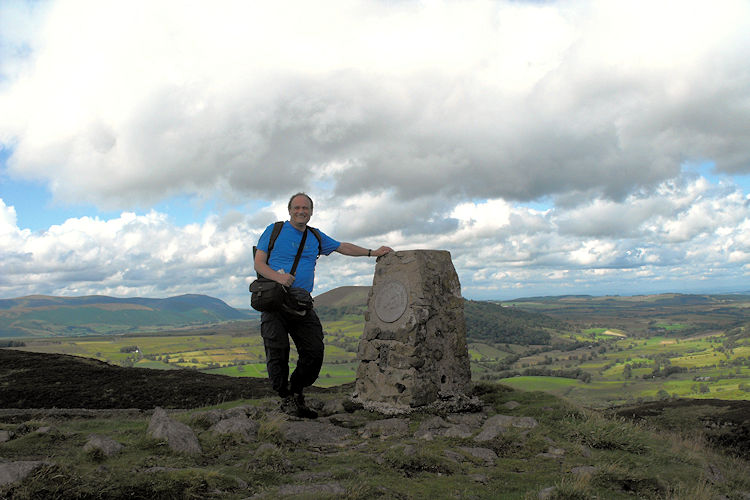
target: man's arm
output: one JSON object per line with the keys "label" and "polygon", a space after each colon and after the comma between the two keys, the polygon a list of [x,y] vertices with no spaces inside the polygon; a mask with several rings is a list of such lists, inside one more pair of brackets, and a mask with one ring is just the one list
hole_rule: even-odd
{"label": "man's arm", "polygon": [[344,255],[351,256],[371,256],[378,257],[393,251],[390,247],[382,246],[376,250],[372,250],[347,242],[342,242],[338,248],[335,251]]}
{"label": "man's arm", "polygon": [[285,286],[291,286],[295,279],[294,275],[275,271],[266,263],[267,253],[257,248],[254,260],[254,268],[258,274],[264,277],[275,281]]}

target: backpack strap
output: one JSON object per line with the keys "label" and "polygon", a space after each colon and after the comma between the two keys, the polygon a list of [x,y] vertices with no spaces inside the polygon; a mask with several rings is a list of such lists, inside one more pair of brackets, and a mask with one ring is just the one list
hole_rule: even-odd
{"label": "backpack strap", "polygon": [[322,239],[320,235],[320,233],[318,229],[310,226],[307,226],[308,228],[313,234],[316,238],[318,242],[318,255],[319,257],[322,253]]}
{"label": "backpack strap", "polygon": [[[269,261],[271,252],[280,233],[284,225],[285,221],[279,221],[275,222],[270,236],[268,249],[267,253],[266,264]],[[322,239],[320,233],[318,229],[310,226],[306,226],[313,234],[316,238],[318,242],[318,257],[322,252]],[[257,247],[253,245],[253,257],[255,257]]]}
{"label": "backpack strap", "polygon": [[[267,255],[266,262],[267,264],[270,257],[271,251],[284,225],[284,221],[278,221],[274,223],[274,225],[270,237],[268,250]],[[257,247],[253,245],[253,260],[255,256],[257,250]],[[256,275],[261,276],[256,273]]]}
{"label": "backpack strap", "polygon": [[270,257],[270,254],[281,231],[284,224],[284,220],[275,222],[270,236],[266,262],[267,264]]}

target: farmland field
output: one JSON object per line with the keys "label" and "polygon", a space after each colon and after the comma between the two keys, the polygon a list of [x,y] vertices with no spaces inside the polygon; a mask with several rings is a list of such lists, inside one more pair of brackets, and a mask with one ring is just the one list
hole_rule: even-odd
{"label": "farmland field", "polygon": [[521,389],[527,391],[540,391],[561,394],[568,392],[570,388],[584,384],[574,379],[555,377],[537,376],[520,376],[504,379],[502,383],[516,389]]}
{"label": "farmland field", "polygon": [[[551,341],[543,346],[491,341],[488,337],[467,339],[473,379],[498,382],[526,390],[542,390],[593,407],[602,407],[669,398],[750,400],[750,297],[660,295],[651,297],[568,297],[533,299],[513,302],[509,307],[544,313],[564,321],[563,327],[552,332]],[[76,337],[27,340],[23,350],[80,355],[122,365],[165,369],[186,368],[238,377],[266,377],[265,356],[257,320],[233,323],[231,328],[202,329],[199,334],[186,332],[155,332],[151,334],[98,337]],[[363,315],[345,314],[323,323],[326,347],[324,364],[317,386],[326,387],[352,382],[356,375],[356,354],[364,323]],[[291,361],[295,363],[296,355],[292,346]]]}
{"label": "farmland field", "polygon": [[[180,334],[163,335],[158,334],[93,337],[82,337],[27,340],[23,350],[35,352],[67,354],[97,359],[118,365],[157,369],[173,369],[186,368],[237,377],[253,377],[266,378],[265,353],[257,321],[248,322],[245,335],[204,332],[198,335]],[[356,374],[356,352],[357,342],[362,330],[362,322],[335,321],[329,325],[324,321],[324,328],[327,333],[324,365],[317,385],[323,387],[339,385],[353,381]],[[348,351],[336,344],[340,338],[351,340],[352,351]],[[296,354],[292,342],[291,363],[293,370]]]}

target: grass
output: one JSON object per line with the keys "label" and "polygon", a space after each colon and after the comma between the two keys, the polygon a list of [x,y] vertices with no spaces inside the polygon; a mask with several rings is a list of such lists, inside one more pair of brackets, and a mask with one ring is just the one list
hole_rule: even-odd
{"label": "grass", "polygon": [[502,379],[501,383],[514,388],[527,391],[544,391],[554,393],[558,392],[562,389],[567,389],[571,387],[581,387],[583,383],[575,379],[555,377],[539,376],[520,376],[507,379]]}
{"label": "grass", "polygon": [[662,328],[668,331],[668,332],[684,330],[684,329],[689,328],[690,325],[677,323],[676,324],[668,323],[657,323],[655,326],[659,328]]}
{"label": "grass", "polygon": [[510,356],[510,353],[489,345],[481,343],[472,343],[468,345],[470,359],[474,361],[478,361],[486,359],[495,360],[501,360]]}
{"label": "grass", "polygon": [[[222,409],[248,403],[260,410],[258,438],[250,443],[231,436],[216,436],[204,426],[193,425],[204,451],[202,456],[184,456],[171,451],[163,443],[145,436],[149,415],[105,418],[41,418],[26,423],[30,431],[2,445],[5,460],[45,458],[54,464],[38,470],[20,483],[0,487],[1,498],[245,498],[265,492],[268,498],[281,498],[281,488],[337,484],[343,494],[299,493],[288,498],[328,498],[367,499],[372,498],[433,499],[437,498],[536,499],[543,490],[552,498],[664,499],[736,497],[750,490],[750,470],[747,463],[715,452],[702,441],[664,428],[654,430],[619,419],[613,419],[542,392],[529,392],[491,384],[479,384],[476,390],[490,416],[496,412],[535,419],[536,428],[510,431],[480,445],[471,439],[437,437],[429,441],[414,437],[415,430],[433,414],[413,413],[407,435],[363,437],[354,428],[346,446],[313,446],[287,441],[283,430],[285,419],[269,411],[270,401],[264,399],[224,403]],[[106,434],[125,446],[120,454],[109,458],[81,451],[90,433]],[[380,416],[359,410],[350,416],[359,428]],[[498,457],[487,462],[465,450],[480,447],[494,451]],[[213,407],[174,413],[172,417],[189,424],[194,414]],[[57,430],[43,435],[32,431],[50,423]],[[557,459],[544,456],[551,448],[563,451]],[[709,469],[721,473],[722,481],[710,481]],[[680,427],[675,413],[665,425]],[[514,410],[507,410],[506,402],[520,403]],[[318,396],[326,400],[338,396],[332,393]],[[0,423],[0,429],[17,426]]]}
{"label": "grass", "polygon": [[249,364],[246,364],[235,366],[224,367],[211,370],[204,370],[208,373],[237,377],[253,377],[264,378],[268,376],[265,363],[253,363]]}
{"label": "grass", "polygon": [[354,361],[345,363],[332,365],[325,365],[318,380],[315,385],[321,387],[329,387],[341,385],[354,381],[356,377],[356,372],[358,365],[358,363]]}

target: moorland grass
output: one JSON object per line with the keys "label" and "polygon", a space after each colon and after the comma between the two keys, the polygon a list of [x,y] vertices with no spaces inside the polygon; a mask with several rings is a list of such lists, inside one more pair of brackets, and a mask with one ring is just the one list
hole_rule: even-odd
{"label": "moorland grass", "polygon": [[[552,498],[662,499],[736,497],[750,490],[750,471],[747,462],[719,453],[702,441],[662,427],[651,428],[589,410],[544,392],[529,392],[483,382],[475,391],[489,414],[500,413],[534,418],[539,425],[530,429],[516,429],[481,445],[468,438],[436,437],[427,441],[413,437],[413,432],[432,414],[418,413],[411,415],[408,436],[363,438],[355,431],[345,447],[309,447],[284,440],[284,416],[261,412],[257,439],[248,443],[237,436],[216,436],[203,426],[195,425],[194,415],[202,410],[251,404],[260,409],[271,407],[268,399],[227,402],[219,406],[172,413],[172,417],[186,423],[192,422],[204,451],[199,457],[174,453],[161,441],[146,437],[148,415],[113,416],[109,418],[58,418],[53,422],[40,419],[25,423],[30,431],[0,446],[5,460],[46,459],[54,465],[43,467],[20,483],[0,487],[0,498],[246,498],[266,491],[274,499],[280,485],[334,482],[345,490],[345,495],[299,494],[289,498],[403,498],[426,499],[455,498],[503,499],[536,498],[542,490]],[[112,457],[81,451],[91,433],[107,435],[124,445],[122,452]],[[488,463],[465,450],[479,446],[493,450],[498,457]],[[365,422],[385,417],[360,410],[354,414]],[[42,435],[32,431],[51,424],[56,431]],[[545,455],[552,448],[563,451],[556,459]],[[680,422],[670,420],[664,424],[679,428]],[[327,393],[319,396],[324,399],[341,396]],[[677,419],[680,414],[669,414],[664,419]],[[584,472],[571,472],[580,466]]]}

